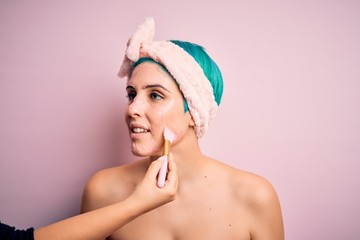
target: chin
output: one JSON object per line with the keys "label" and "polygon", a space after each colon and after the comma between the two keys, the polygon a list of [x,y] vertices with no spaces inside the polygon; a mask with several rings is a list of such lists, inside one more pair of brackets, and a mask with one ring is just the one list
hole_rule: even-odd
{"label": "chin", "polygon": [[157,156],[162,155],[163,145],[164,144],[160,141],[155,141],[157,140],[150,138],[152,139],[138,140],[133,140],[131,143],[131,151],[134,156],[142,157]]}
{"label": "chin", "polygon": [[134,156],[141,157],[158,156],[159,156],[163,155],[161,150],[147,150],[141,149],[141,150],[137,148],[132,147],[131,151]]}
{"label": "chin", "polygon": [[135,150],[131,150],[131,151],[134,156],[141,157],[148,157],[148,155],[144,154],[141,152],[139,152]]}

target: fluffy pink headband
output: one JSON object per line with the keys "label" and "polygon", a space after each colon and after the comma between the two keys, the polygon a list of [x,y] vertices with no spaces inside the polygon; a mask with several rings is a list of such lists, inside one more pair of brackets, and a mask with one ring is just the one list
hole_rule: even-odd
{"label": "fluffy pink headband", "polygon": [[132,64],[142,57],[149,57],[165,66],[172,76],[176,81],[188,104],[190,113],[195,123],[195,131],[198,138],[202,137],[207,129],[210,122],[215,115],[217,108],[217,104],[215,100],[212,87],[199,64],[195,60],[194,58],[183,49],[170,41],[153,41],[155,30],[154,18],[147,18],[138,28],[128,42],[123,62],[119,72],[119,77],[128,77],[132,67]]}

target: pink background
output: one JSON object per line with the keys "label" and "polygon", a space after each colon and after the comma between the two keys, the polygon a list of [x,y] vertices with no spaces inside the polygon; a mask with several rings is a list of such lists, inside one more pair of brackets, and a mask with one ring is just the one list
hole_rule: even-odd
{"label": "pink background", "polygon": [[83,188],[89,177],[99,169],[131,161],[128,138],[123,119],[123,111],[126,103],[124,81],[116,77],[128,38],[145,17],[154,16],[157,26],[156,40],[179,39],[192,41],[204,45],[222,69],[225,82],[224,97],[216,119],[212,122],[209,132],[201,142],[205,153],[234,166],[262,175],[273,183],[281,200],[287,239],[357,239],[360,234],[360,180],[358,174],[360,166],[360,1],[352,1],[214,1],[143,1],[7,1],[0,2],[0,220],[22,228],[33,226],[38,227],[77,214]]}

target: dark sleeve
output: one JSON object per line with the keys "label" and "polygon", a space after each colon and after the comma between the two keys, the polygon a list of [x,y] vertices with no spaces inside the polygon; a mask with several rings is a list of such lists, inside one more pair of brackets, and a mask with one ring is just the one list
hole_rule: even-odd
{"label": "dark sleeve", "polygon": [[34,229],[32,228],[30,228],[26,230],[19,230],[14,227],[9,226],[0,222],[0,239],[3,240],[34,240]]}

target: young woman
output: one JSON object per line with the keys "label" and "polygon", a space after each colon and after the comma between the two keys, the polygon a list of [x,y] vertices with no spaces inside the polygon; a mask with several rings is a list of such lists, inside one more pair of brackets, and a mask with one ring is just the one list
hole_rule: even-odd
{"label": "young woman", "polygon": [[147,240],[230,239],[257,239],[280,240],[284,238],[282,218],[279,202],[275,191],[269,182],[259,176],[234,168],[203,154],[199,146],[198,139],[203,136],[221,100],[223,83],[220,71],[215,63],[208,55],[201,46],[184,41],[165,41],[153,42],[154,28],[154,19],[148,18],[138,29],[129,41],[124,60],[119,73],[120,77],[128,76],[126,89],[129,101],[126,111],[126,120],[131,141],[131,148],[133,155],[145,157],[129,164],[100,171],[90,180],[84,192],[81,211],[85,212],[123,200],[132,192],[137,183],[141,180],[152,161],[162,155],[164,140],[163,133],[166,126],[177,135],[170,149],[176,162],[179,182],[177,197],[174,201],[141,216],[112,234],[108,239],[127,240]]}
{"label": "young woman", "polygon": [[170,154],[169,173],[164,187],[160,189],[156,185],[156,177],[164,160],[161,157],[159,160],[153,161],[143,179],[137,185],[134,189],[133,193],[124,200],[102,208],[79,215],[36,229],[30,228],[26,230],[17,230],[13,227],[0,223],[0,239],[13,240],[68,240],[100,240],[105,238],[124,225],[140,215],[149,211],[157,207],[174,200],[177,187],[177,180],[176,167]]}

